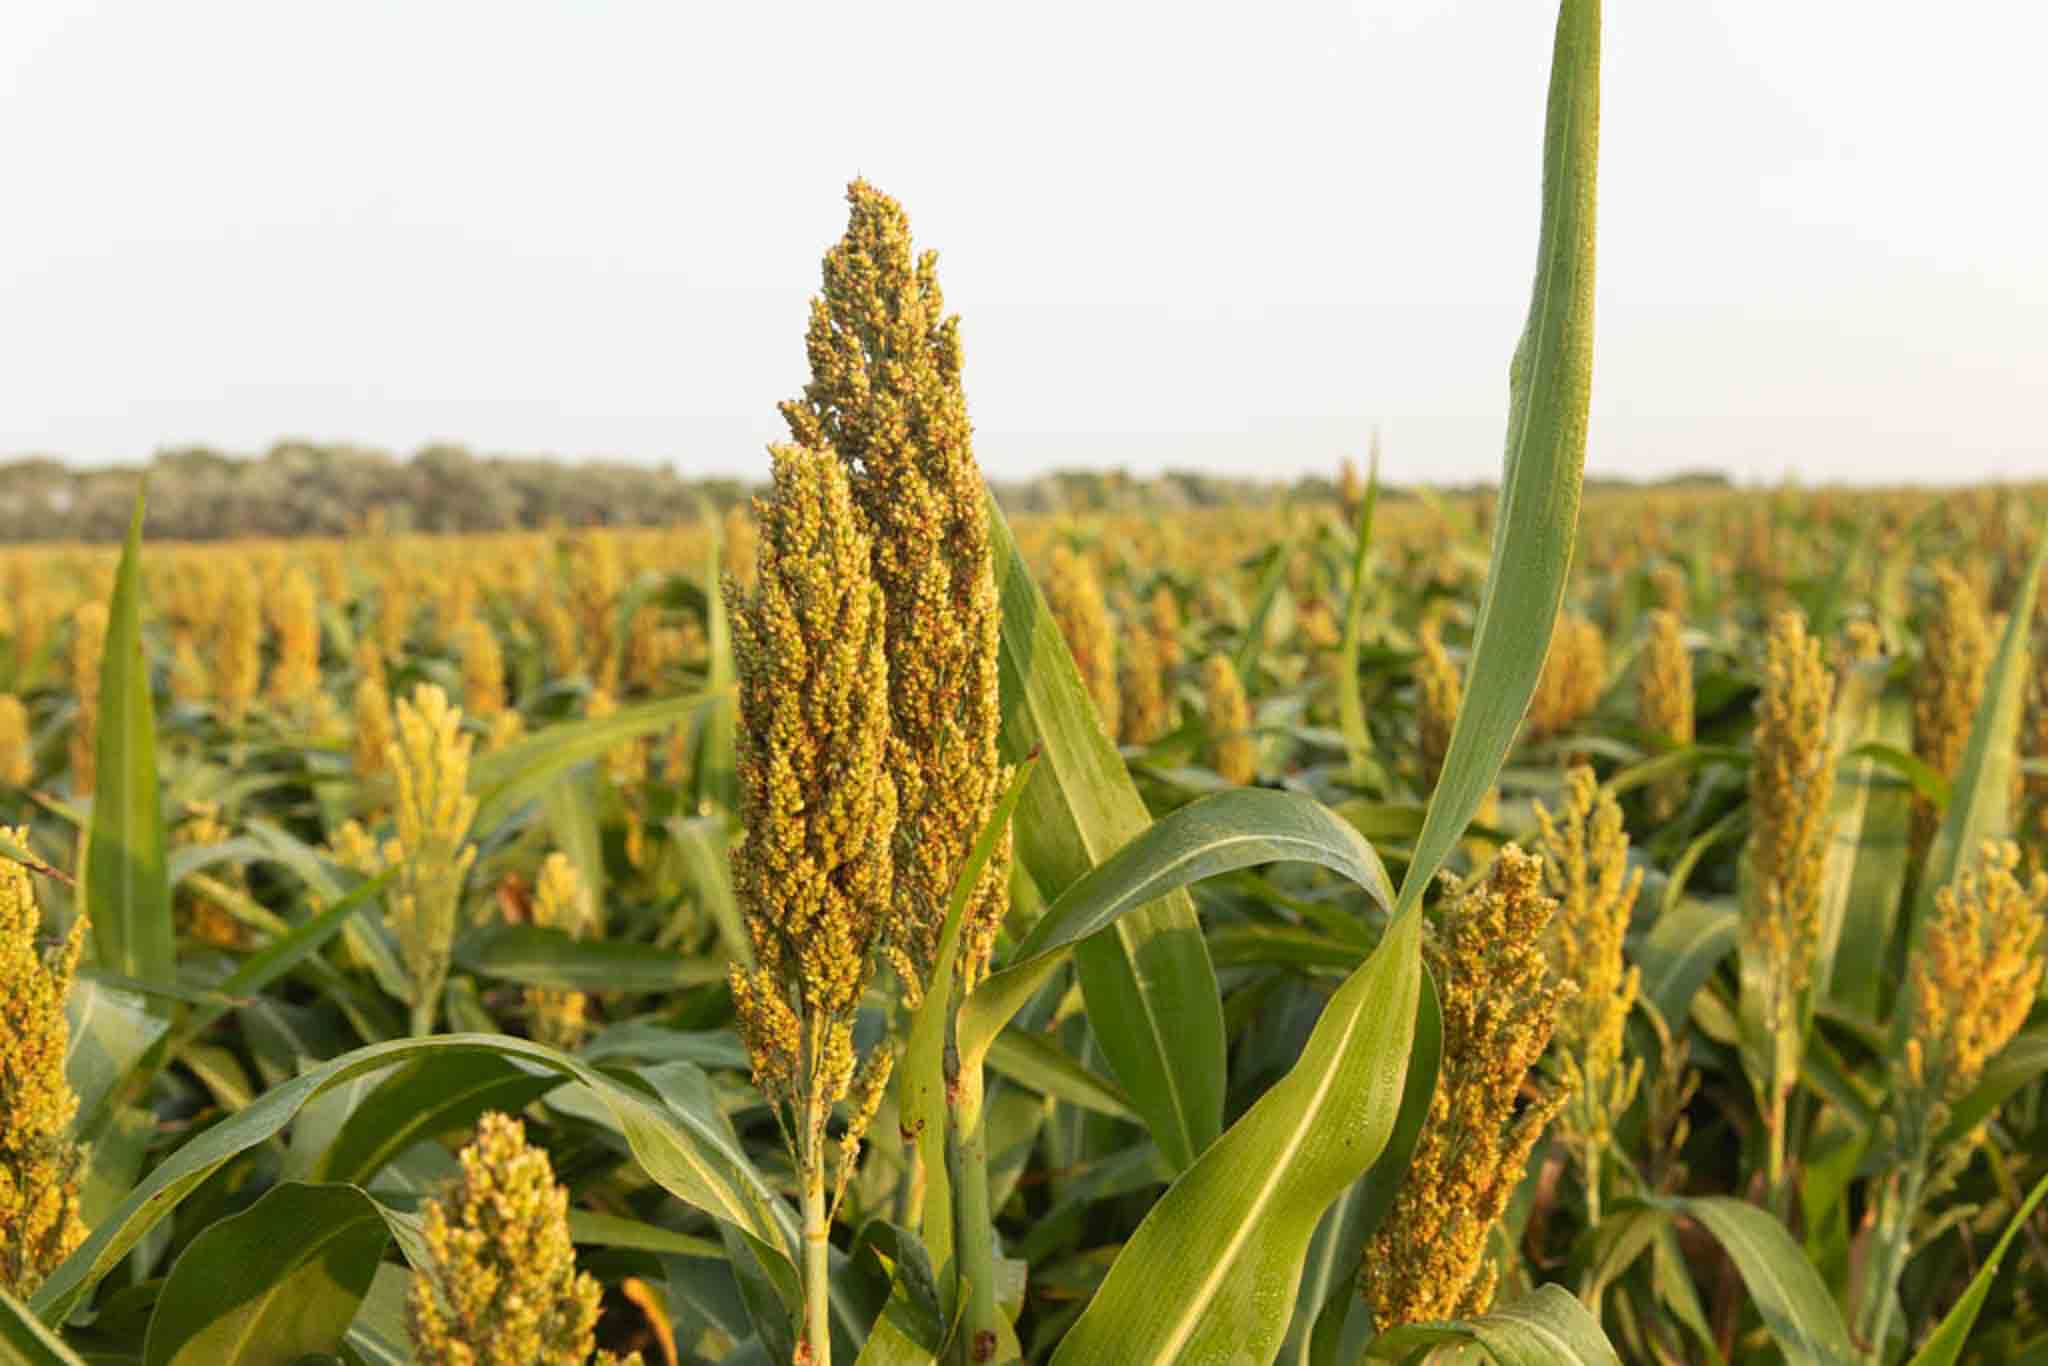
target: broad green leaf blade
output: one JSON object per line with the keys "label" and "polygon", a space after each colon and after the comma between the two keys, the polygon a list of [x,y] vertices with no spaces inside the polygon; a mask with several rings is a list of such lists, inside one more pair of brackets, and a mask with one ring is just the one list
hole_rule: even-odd
{"label": "broad green leaf blade", "polygon": [[1597,1321],[1577,1299],[1556,1285],[1543,1285],[1527,1297],[1476,1318],[1394,1329],[1374,1339],[1367,1359],[1400,1361],[1435,1346],[1467,1342],[1477,1344],[1497,1366],[1619,1366],[1619,1359]]}
{"label": "broad green leaf blade", "polygon": [[1504,472],[1490,560],[1477,618],[1468,684],[1450,739],[1443,769],[1401,888],[1401,909],[1416,906],[1491,789],[1532,697],[1563,602],[1578,521],[1592,373],[1600,19],[1600,0],[1564,0],[1556,31],[1545,133],[1542,213],[1535,285],[1524,331],[1510,366],[1510,406]]}
{"label": "broad green leaf blade", "polygon": [[166,1159],[95,1226],[83,1244],[55,1270],[31,1301],[45,1322],[60,1322],[99,1279],[186,1196],[229,1160],[279,1133],[311,1099],[360,1075],[435,1054],[483,1051],[529,1063],[582,1083],[608,1122],[622,1133],[637,1160],[651,1178],[680,1199],[742,1229],[779,1255],[788,1256],[784,1204],[762,1177],[727,1145],[707,1118],[685,1114],[614,1081],[582,1061],[529,1041],[504,1036],[455,1034],[372,1045],[339,1057],[269,1090],[244,1109],[207,1129]]}
{"label": "broad green leaf blade", "polygon": [[1241,788],[1203,798],[1166,815],[1073,884],[1048,909],[1017,948],[1009,964],[979,985],[961,1012],[960,1045],[962,1059],[979,1059],[997,1034],[1075,946],[1167,894],[1202,879],[1249,866],[1284,861],[1313,862],[1346,876],[1384,906],[1393,900],[1392,886],[1377,855],[1349,823],[1309,797],[1267,789]]}
{"label": "broad green leaf blade", "polygon": [[497,923],[470,932],[457,941],[452,955],[457,966],[479,975],[528,985],[567,990],[657,993],[726,980],[725,964],[708,959],[691,959],[653,945],[627,941],[576,939],[564,930],[537,925]]}
{"label": "broad green leaf blade", "polygon": [[[156,734],[149,672],[141,641],[140,543],[144,501],[138,493],[115,580],[100,680],[96,760],[98,784],[93,801],[86,865],[86,900],[100,967],[154,986],[174,984],[175,945],[155,747]],[[152,1012],[169,1014],[169,1002],[151,1001]]]}
{"label": "broad green leaf blade", "polygon": [[988,1067],[1037,1094],[1116,1119],[1140,1122],[1116,1084],[1089,1070],[1046,1035],[1031,1033],[1012,1027],[999,1034],[987,1052]]}
{"label": "broad green leaf blade", "polygon": [[[1828,838],[1819,908],[1820,925],[1812,978],[1823,985],[1832,982],[1839,946],[1850,914],[1849,905],[1875,775],[1870,761],[1844,761],[1840,766],[1827,825]],[[1846,755],[1877,737],[1882,721],[1882,696],[1889,666],[1881,659],[1848,666],[1839,686],[1829,742],[1835,754]],[[1809,1016],[1819,992],[1806,993]]]}
{"label": "broad green leaf blade", "polygon": [[542,799],[548,825],[556,844],[573,865],[587,894],[585,900],[590,918],[587,922],[562,926],[579,937],[603,937],[605,932],[604,915],[608,892],[594,775],[585,770],[566,775],[546,788]]}
{"label": "broad green leaf blade", "polygon": [[1400,1107],[1419,1000],[1421,916],[1410,914],[1396,921],[1379,947],[1327,1004],[1297,1063],[1175,1183],[1139,1226],[1054,1357],[1057,1366],[1102,1362],[1269,1361],[1287,1328],[1312,1233],[1328,1205],[1363,1174],[1385,1147]]}
{"label": "broad green leaf blade", "polygon": [[412,1273],[401,1265],[386,1263],[378,1267],[370,1289],[348,1329],[345,1340],[353,1366],[412,1366],[413,1356],[407,1322],[407,1300],[412,1282]]}
{"label": "broad green leaf blade", "polygon": [[504,749],[475,759],[470,768],[469,790],[479,801],[473,828],[480,836],[493,830],[525,803],[537,798],[567,770],[598,758],[616,745],[686,722],[698,710],[730,692],[715,690],[622,708],[610,716],[561,722]]}
{"label": "broad green leaf blade", "polygon": [[24,1304],[4,1289],[0,1289],[0,1360],[11,1366],[85,1366],[83,1360],[76,1354]]}
{"label": "broad green leaf blade", "polygon": [[255,1366],[337,1351],[371,1284],[390,1236],[375,1203],[356,1186],[284,1183],[274,1186],[246,1210],[208,1225],[178,1258],[163,1289],[148,1330],[143,1366]]}
{"label": "broad green leaf blade", "polygon": [[1576,524],[1590,389],[1600,10],[1597,0],[1564,0],[1557,24],[1546,126],[1542,225],[1530,318],[1511,370],[1511,407],[1501,514],[1479,620],[1472,679],[1391,925],[1378,948],[1332,997],[1296,1065],[1178,1180],[1143,1221],[1059,1349],[1055,1362],[1269,1361],[1289,1322],[1310,1235],[1329,1204],[1368,1169],[1384,1149],[1401,1103],[1419,996],[1421,896],[1492,785],[1533,691],[1563,594]]}
{"label": "broad green leaf blade", "polygon": [[576,1244],[699,1257],[723,1258],[723,1245],[710,1239],[682,1233],[622,1216],[573,1208],[567,1213],[571,1238]]}
{"label": "broad green leaf blade", "polygon": [[1834,1366],[1857,1359],[1846,1326],[1825,1282],[1778,1220],[1757,1207],[1725,1196],[1659,1201],[1653,1203],[1695,1219],[1713,1235],[1736,1266],[1765,1325],[1784,1354],[1788,1366]]}
{"label": "broad green leaf blade", "polygon": [[[1912,793],[1908,786],[1879,774],[1874,764],[1860,762],[1852,769],[1855,779],[1869,784],[1830,988],[1833,1000],[1865,1018],[1880,1019],[1890,948],[1893,942],[1911,854]],[[1912,706],[1909,698],[1902,694],[1881,699],[1875,734],[1880,741],[1902,747],[1910,744]]]}
{"label": "broad green leaf blade", "polygon": [[[2011,827],[2011,786],[2018,757],[2019,728],[2032,660],[2030,633],[2044,560],[2048,560],[2048,522],[2039,529],[2037,549],[2012,598],[2007,625],[1990,668],[1942,824],[1928,852],[1916,891],[1909,931],[1912,950],[1917,948],[1939,891],[1949,886],[1974,858],[1983,841],[2004,838]],[[1904,1031],[1908,1012],[1894,1012],[1895,1032]]]}
{"label": "broad green leaf blade", "polygon": [[1911,1366],[1953,1366],[1960,1358],[1970,1333],[1998,1274],[2003,1258],[2023,1225],[2048,1192],[2048,1176],[2044,1176],[2033,1188],[2009,1222],[2003,1234],[1961,1298],[1912,1359]]}
{"label": "broad green leaf blade", "polygon": [[1641,998],[1655,1007],[1661,1016],[1676,1029],[1687,1018],[1695,992],[1734,949],[1740,925],[1740,913],[1730,904],[1687,900],[1665,912],[1653,924],[1632,955],[1641,970]]}
{"label": "broad green leaf blade", "polygon": [[487,1110],[515,1113],[561,1083],[559,1075],[519,1065],[511,1059],[484,1052],[432,1054],[401,1065],[357,1101],[322,1152],[312,1155],[310,1176],[319,1181],[369,1185],[388,1163],[412,1145],[469,1127]]}
{"label": "broad green leaf blade", "polygon": [[92,1126],[102,1106],[133,1067],[145,1057],[169,1027],[169,1021],[151,1013],[143,997],[81,977],[74,980],[65,1002],[68,1032],[64,1075],[79,1101],[78,1121],[82,1129]]}
{"label": "broad green leaf blade", "polygon": [[1325,1228],[1330,1236],[1320,1248],[1313,1248],[1296,1317],[1311,1327],[1287,1359],[1308,1366],[1334,1366],[1357,1359],[1371,1325],[1370,1315],[1356,1284],[1365,1247],[1390,1208],[1409,1167],[1435,1095],[1442,1057],[1442,1020],[1439,996],[1427,966],[1422,970],[1415,1032],[1400,1110],[1385,1148],[1375,1163],[1331,1209],[1348,1215],[1340,1225]]}
{"label": "broad green leaf blade", "polygon": [[[989,499],[990,543],[1002,614],[1000,660],[1004,753],[1012,763],[1038,752],[1042,759],[1015,821],[1015,853],[1045,896],[1054,898],[1148,825],[1148,813],[1116,749],[1101,731],[1065,642],[1030,576],[1000,509]],[[1178,891],[1117,921],[1111,934],[1077,953],[1079,973],[1096,1037],[1114,1073],[1169,1162],[1184,1169],[1221,1129],[1227,1060],[1221,996],[1191,899]]]}
{"label": "broad green leaf blade", "polygon": [[1362,784],[1368,779],[1372,747],[1358,676],[1359,653],[1364,627],[1365,608],[1370,586],[1368,577],[1374,515],[1378,496],[1379,449],[1376,436],[1371,453],[1367,487],[1358,523],[1344,630],[1341,642],[1337,698],[1341,731],[1345,739],[1350,777],[1354,784]]}

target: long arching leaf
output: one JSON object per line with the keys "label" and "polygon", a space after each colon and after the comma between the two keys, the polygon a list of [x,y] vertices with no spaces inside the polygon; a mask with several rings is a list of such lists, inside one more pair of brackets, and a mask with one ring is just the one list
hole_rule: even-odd
{"label": "long arching leaf", "polygon": [[495,1053],[581,1083],[623,1135],[646,1174],[678,1198],[739,1229],[775,1254],[790,1257],[783,1202],[756,1171],[738,1161],[711,1125],[624,1086],[573,1057],[535,1043],[505,1036],[457,1034],[379,1044],[355,1050],[279,1085],[179,1148],[118,1204],[36,1292],[31,1304],[46,1322],[60,1322],[101,1277],[188,1194],[230,1159],[280,1132],[315,1097],[362,1074],[432,1055],[469,1051]]}
{"label": "long arching leaf", "polygon": [[1599,0],[1564,0],[1556,29],[1545,137],[1542,224],[1530,316],[1511,371],[1511,410],[1502,505],[1475,644],[1472,678],[1392,923],[1380,945],[1329,1001],[1295,1066],[1182,1176],[1141,1223],[1058,1350],[1059,1363],[1270,1360],[1288,1326],[1310,1236],[1328,1206],[1372,1165],[1387,1143],[1403,1094],[1421,974],[1419,902],[1492,784],[1530,699],[1562,600],[1576,526],[1590,390],[1600,14]]}

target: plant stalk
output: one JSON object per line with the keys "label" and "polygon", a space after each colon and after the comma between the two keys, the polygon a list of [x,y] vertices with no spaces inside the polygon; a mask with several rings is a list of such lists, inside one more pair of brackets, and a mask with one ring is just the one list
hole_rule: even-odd
{"label": "plant stalk", "polygon": [[993,1360],[1000,1334],[994,1282],[994,1231],[990,1206],[982,1073],[978,1066],[963,1075],[955,1049],[947,1048],[948,1098],[946,1157],[952,1189],[957,1294],[965,1294],[957,1360],[975,1366]]}
{"label": "plant stalk", "polygon": [[826,1205],[824,1143],[826,1116],[814,1079],[805,1119],[801,1165],[804,1318],[800,1359],[810,1366],[829,1366],[831,1360],[829,1276],[830,1272],[829,1218]]}
{"label": "plant stalk", "polygon": [[1921,1200],[1926,1175],[1927,1153],[1924,1143],[1906,1166],[1889,1181],[1876,1231],[1875,1247],[1859,1313],[1860,1325],[1859,1339],[1870,1363],[1883,1363],[1886,1339],[1893,1315],[1896,1287],[1911,1251],[1911,1231]]}

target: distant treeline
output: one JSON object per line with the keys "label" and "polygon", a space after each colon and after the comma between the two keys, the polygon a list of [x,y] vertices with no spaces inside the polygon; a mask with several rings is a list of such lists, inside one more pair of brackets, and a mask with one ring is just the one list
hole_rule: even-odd
{"label": "distant treeline", "polygon": [[[161,451],[145,466],[81,468],[42,456],[0,462],[0,541],[116,541],[125,531],[139,474],[149,478],[145,533],[156,539],[207,540],[243,536],[347,535],[365,530],[470,532],[563,526],[664,524],[696,518],[707,504],[716,511],[749,496],[755,487],[733,478],[684,479],[670,467],[608,462],[573,463],[537,456],[478,456],[461,447],[437,444],[406,458],[360,447],[283,441],[259,457],[238,457],[199,447]],[[1181,471],[1142,477],[1119,471],[1078,470],[996,485],[997,498],[1013,513],[1100,512],[1270,503],[1286,499],[1325,501],[1340,496],[1336,480],[1315,475],[1288,482],[1241,480]],[[1722,477],[1708,473],[1664,482],[1724,484]]]}

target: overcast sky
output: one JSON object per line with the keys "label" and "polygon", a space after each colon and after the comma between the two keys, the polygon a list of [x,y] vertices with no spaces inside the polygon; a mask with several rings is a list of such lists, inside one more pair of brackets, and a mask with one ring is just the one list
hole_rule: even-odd
{"label": "overcast sky", "polygon": [[[438,438],[477,449],[669,461],[684,472],[762,474],[778,401],[804,381],[801,332],[821,253],[844,226],[843,183],[861,173],[904,201],[964,324],[968,392],[984,468],[1003,477],[1067,463],[1271,474],[1330,468],[1380,426],[1391,478],[1454,481],[1498,473],[1509,357],[1529,295],[1552,4],[1528,0],[1383,0],[1379,3],[738,4],[507,0],[303,4],[280,0],[12,1],[0,9],[0,447],[103,463],[186,442],[257,451],[285,434],[410,450]],[[1607,18],[1592,473],[1649,476],[1706,464],[1752,479],[1895,480],[2048,475],[2048,178],[2042,174],[2048,8],[1999,0],[1853,5],[1826,0],[1610,0]]]}

